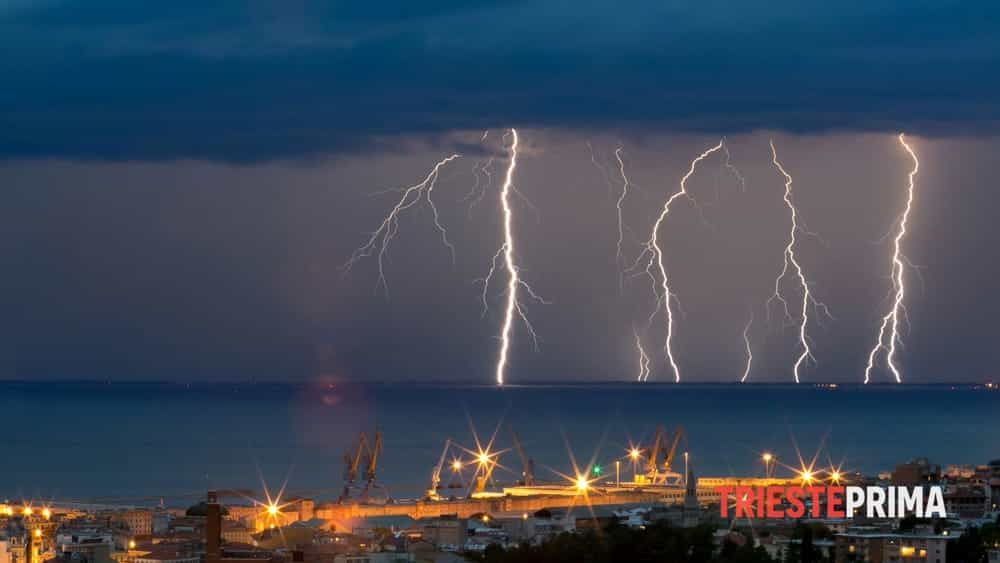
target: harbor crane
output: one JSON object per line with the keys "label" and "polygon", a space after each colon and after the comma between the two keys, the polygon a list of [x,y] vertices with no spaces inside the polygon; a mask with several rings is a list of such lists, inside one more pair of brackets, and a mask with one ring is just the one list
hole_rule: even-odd
{"label": "harbor crane", "polygon": [[451,438],[445,440],[445,445],[438,462],[432,469],[431,476],[431,483],[426,494],[426,498],[430,500],[440,500],[440,496],[438,492],[441,486],[441,473],[448,453],[451,446]]}
{"label": "harbor crane", "polygon": [[521,478],[518,485],[523,486],[530,487],[535,485],[534,470],[534,461],[527,456],[517,435],[514,430],[512,425],[508,425],[514,447],[520,459],[522,466]]}
{"label": "harbor crane", "polygon": [[383,448],[382,431],[376,430],[373,441],[369,441],[366,434],[362,431],[351,449],[345,452],[343,456],[344,466],[344,485],[342,493],[338,501],[343,503],[351,497],[351,491],[359,488],[356,484],[360,467],[364,462],[364,470],[365,484],[360,489],[360,496],[361,500],[367,500],[372,489],[384,489],[386,488],[376,483],[376,476],[378,460]]}
{"label": "harbor crane", "polygon": [[[680,441],[686,437],[686,433],[683,427],[677,427],[668,438],[665,428],[661,425],[656,428],[653,440],[648,452],[647,467],[647,476],[654,484],[677,484],[682,481],[683,477],[672,469],[674,459]],[[666,449],[662,464],[660,462],[660,454]]]}
{"label": "harbor crane", "polygon": [[679,442],[686,437],[686,433],[683,427],[677,427],[673,434],[672,442],[664,461],[663,467],[668,472],[672,471],[672,464]]}
{"label": "harbor crane", "polygon": [[344,472],[344,488],[339,500],[341,503],[350,497],[351,489],[355,487],[359,466],[365,451],[368,447],[366,434],[362,431],[359,435],[358,439],[352,449],[345,452],[343,458],[345,467]]}
{"label": "harbor crane", "polygon": [[367,499],[370,491],[374,488],[382,488],[375,483],[377,465],[378,459],[382,451],[383,445],[382,435],[380,431],[376,430],[373,443],[366,453],[365,458],[366,472],[365,470],[366,483],[362,493],[362,498]]}

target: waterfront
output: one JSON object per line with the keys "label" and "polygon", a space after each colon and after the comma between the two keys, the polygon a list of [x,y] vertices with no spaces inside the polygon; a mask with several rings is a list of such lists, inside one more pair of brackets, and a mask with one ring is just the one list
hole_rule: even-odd
{"label": "waterfront", "polygon": [[[378,475],[396,497],[414,497],[423,493],[446,437],[472,445],[465,414],[468,410],[480,433],[490,435],[500,418],[514,426],[543,479],[553,476],[546,467],[567,471],[569,464],[563,432],[581,461],[589,460],[597,444],[603,444],[599,461],[622,455],[628,439],[647,439],[657,424],[686,427],[694,471],[702,475],[761,474],[759,452],[767,450],[788,461],[795,455],[790,436],[793,432],[804,453],[812,454],[824,435],[829,434],[820,462],[846,460],[846,468],[873,474],[913,457],[926,456],[941,463],[980,463],[1000,456],[1000,392],[968,387],[933,386],[816,388],[811,386],[626,384],[483,387],[444,385],[360,385],[320,380],[309,384],[194,384],[0,383],[0,406],[8,423],[0,439],[4,459],[19,461],[5,466],[2,497],[91,499],[101,497],[164,496],[200,493],[210,487],[258,487],[256,463],[272,486],[289,474],[289,491],[309,491],[322,498],[336,498],[342,481],[342,454],[360,431],[380,428],[386,441]],[[515,453],[507,452],[501,463],[517,468]],[[511,442],[505,428],[497,438],[502,448]]]}

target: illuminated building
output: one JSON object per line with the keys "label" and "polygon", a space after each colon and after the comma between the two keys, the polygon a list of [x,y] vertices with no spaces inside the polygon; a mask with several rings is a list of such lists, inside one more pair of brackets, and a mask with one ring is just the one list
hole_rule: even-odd
{"label": "illuminated building", "polygon": [[[205,513],[205,554],[203,563],[238,563],[245,562],[260,563],[272,560],[273,554],[269,551],[252,548],[245,550],[237,550],[227,549],[223,544],[223,533],[222,520],[223,508],[218,502],[217,494],[213,491],[209,491],[207,495],[207,501],[204,505]],[[172,561],[168,563],[189,563],[186,561]],[[148,563],[161,563],[163,562],[149,561]]]}
{"label": "illuminated building", "polygon": [[943,496],[947,513],[957,515],[961,518],[970,519],[983,518],[990,510],[990,498],[984,487],[959,485],[947,487]]}
{"label": "illuminated building", "polygon": [[0,563],[24,563],[25,555],[24,544],[16,537],[10,537],[8,538],[0,539]]}
{"label": "illuminated building", "polygon": [[128,528],[134,535],[145,536],[151,535],[153,530],[153,514],[151,510],[145,509],[135,509],[120,512],[114,516],[114,521]]}
{"label": "illuminated building", "polygon": [[458,518],[454,516],[442,516],[431,520],[421,526],[422,539],[436,546],[453,546],[458,547],[464,545],[466,541],[468,524],[466,519]]}
{"label": "illuminated building", "polygon": [[927,458],[917,458],[907,463],[897,465],[892,474],[892,485],[916,486],[930,484],[940,482],[941,474],[941,469],[939,465],[931,464]]}
{"label": "illuminated building", "polygon": [[849,532],[835,535],[835,563],[845,563],[857,561],[876,563],[890,562],[943,563],[947,561],[946,552],[947,544],[954,536],[926,534],[861,533]]}

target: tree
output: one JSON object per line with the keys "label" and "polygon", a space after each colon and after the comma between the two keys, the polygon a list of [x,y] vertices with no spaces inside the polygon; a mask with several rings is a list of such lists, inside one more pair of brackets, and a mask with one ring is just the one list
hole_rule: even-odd
{"label": "tree", "polygon": [[602,530],[572,534],[566,533],[558,535],[539,545],[523,544],[506,550],[498,546],[491,546],[482,554],[469,554],[468,559],[485,563],[613,563],[617,562],[644,563],[772,563],[763,548],[755,548],[749,539],[741,544],[726,541],[721,550],[716,554],[713,526],[704,525],[691,528],[676,528],[665,522],[658,522],[647,526],[645,530],[630,528],[614,523]]}

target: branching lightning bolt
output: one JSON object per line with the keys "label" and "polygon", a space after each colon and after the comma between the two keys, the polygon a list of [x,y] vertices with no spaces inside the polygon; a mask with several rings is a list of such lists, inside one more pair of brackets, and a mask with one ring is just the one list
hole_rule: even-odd
{"label": "branching lightning bolt", "polygon": [[[885,348],[887,364],[897,383],[902,382],[901,371],[895,361],[896,344],[900,342],[899,329],[900,316],[906,318],[904,272],[908,260],[902,252],[902,243],[907,231],[907,223],[914,199],[915,189],[915,177],[919,170],[919,161],[914,151],[906,141],[904,134],[900,132],[898,140],[913,161],[913,167],[909,173],[906,203],[902,214],[899,219],[899,229],[893,240],[892,275],[892,284],[894,291],[892,306],[887,314],[882,317],[877,340],[869,355],[865,373],[864,384],[869,383],[877,353]],[[889,330],[888,345],[885,341],[887,329]]]}
{"label": "branching lightning bolt", "polygon": [[441,168],[453,160],[461,157],[457,154],[452,154],[437,163],[423,181],[405,188],[394,190],[402,193],[399,200],[382,221],[378,228],[374,231],[366,243],[357,249],[343,266],[344,272],[349,272],[354,265],[363,258],[370,256],[377,251],[377,258],[379,274],[376,290],[381,285],[388,297],[388,287],[384,269],[384,260],[389,244],[398,232],[400,214],[425,199],[432,211],[435,228],[439,231],[443,245],[448,249],[454,263],[455,255],[455,248],[448,239],[446,230],[440,220],[438,210],[432,198],[432,193],[438,179]]}
{"label": "branching lightning bolt", "polygon": [[753,323],[753,310],[751,307],[748,321],[744,328],[742,335],[745,347],[746,357],[745,369],[739,383],[744,383],[750,374],[753,357],[752,349],[749,337],[749,331]]}
{"label": "branching lightning bolt", "polygon": [[791,223],[788,242],[783,252],[783,267],[775,281],[775,290],[765,305],[769,308],[773,301],[781,301],[787,319],[792,319],[788,303],[781,293],[780,286],[783,279],[789,273],[790,267],[794,270],[802,291],[801,312],[801,323],[799,327],[799,339],[802,349],[793,366],[793,371],[795,382],[800,383],[800,371],[804,363],[808,360],[815,361],[810,346],[810,339],[808,335],[809,313],[810,306],[829,314],[825,305],[815,299],[810,290],[809,283],[797,258],[795,252],[797,241],[797,234],[806,232],[800,224],[797,211],[792,198],[792,186],[793,180],[778,160],[775,145],[771,139],[772,163],[785,178],[783,199],[790,213]]}
{"label": "branching lightning bolt", "polygon": [[637,381],[642,382],[648,378],[650,374],[650,359],[644,349],[641,338],[637,329],[633,326],[633,330],[635,341],[635,345],[637,353],[638,365],[639,371],[638,369]]}
{"label": "branching lightning bolt", "polygon": [[680,382],[680,371],[675,359],[672,348],[672,341],[674,329],[674,318],[671,298],[674,297],[670,289],[669,280],[664,262],[662,249],[659,245],[659,231],[671,208],[674,201],[682,197],[688,198],[697,207],[697,200],[686,190],[686,182],[694,173],[698,163],[724,147],[724,140],[720,140],[718,144],[704,151],[690,163],[689,171],[681,178],[679,190],[673,193],[666,201],[661,212],[653,226],[650,239],[645,243],[645,248],[630,270],[634,270],[644,257],[649,257],[645,267],[645,273],[655,282],[657,278],[653,272],[654,265],[659,273],[660,291],[656,291],[657,301],[656,310],[651,314],[655,315],[661,305],[666,312],[666,335],[664,349],[676,382]]}
{"label": "branching lightning bolt", "polygon": [[529,285],[521,279],[519,269],[515,262],[515,252],[513,230],[513,212],[510,200],[510,194],[516,191],[513,182],[517,161],[519,137],[516,129],[510,128],[511,142],[509,150],[510,157],[504,180],[500,192],[500,202],[503,218],[503,243],[494,256],[488,273],[484,279],[483,303],[486,307],[486,293],[491,279],[496,269],[497,260],[501,258],[508,277],[508,281],[505,293],[506,301],[500,339],[500,348],[496,368],[496,382],[499,386],[504,384],[506,368],[512,340],[513,323],[515,314],[522,319],[537,348],[537,336],[532,325],[526,316],[521,302],[518,297],[518,290],[523,289],[532,299],[544,303],[543,299],[535,293]]}

